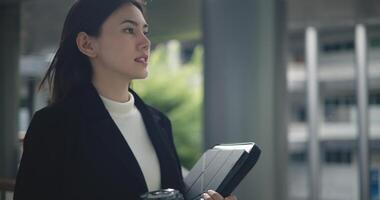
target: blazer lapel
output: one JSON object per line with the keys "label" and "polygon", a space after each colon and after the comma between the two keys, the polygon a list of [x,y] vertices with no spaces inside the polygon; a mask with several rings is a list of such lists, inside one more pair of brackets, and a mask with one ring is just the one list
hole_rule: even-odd
{"label": "blazer lapel", "polygon": [[120,160],[123,165],[125,165],[126,172],[135,179],[127,180],[135,184],[139,184],[140,186],[135,188],[142,189],[138,192],[141,194],[148,191],[146,183],[143,174],[139,165],[133,153],[125,139],[115,123],[112,119],[105,107],[96,90],[92,84],[90,84],[85,86],[81,92],[79,97],[82,103],[81,105],[82,113],[84,120],[88,128],[90,134],[89,135],[94,137],[93,139],[98,139],[102,141],[104,149],[101,149],[108,151],[112,155],[116,155],[117,159]]}
{"label": "blazer lapel", "polygon": [[161,178],[161,187],[164,189],[169,188],[178,187],[178,177],[178,170],[177,165],[176,158],[174,154],[175,150],[171,148],[170,140],[168,137],[168,133],[164,133],[163,127],[159,126],[159,121],[154,119],[153,114],[139,97],[133,90],[129,91],[134,95],[135,99],[135,104],[141,114],[149,136],[154,147],[160,164]]}

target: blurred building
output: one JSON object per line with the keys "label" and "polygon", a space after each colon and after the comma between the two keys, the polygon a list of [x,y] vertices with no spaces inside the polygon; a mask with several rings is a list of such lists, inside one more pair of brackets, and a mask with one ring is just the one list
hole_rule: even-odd
{"label": "blurred building", "polygon": [[[359,199],[358,148],[358,119],[356,94],[355,37],[355,25],[360,23],[366,25],[368,34],[369,94],[369,139],[370,169],[378,172],[380,168],[380,33],[380,3],[375,1],[319,1],[311,4],[307,1],[289,0],[289,20],[288,25],[289,33],[288,72],[287,70],[289,98],[289,131],[288,135],[289,145],[289,171],[290,199],[307,199],[309,191],[307,179],[308,175],[308,146],[306,84],[305,49],[305,28],[312,25],[317,28],[319,39],[319,52],[318,65],[320,121],[319,133],[321,174],[321,199]],[[372,194],[375,189],[371,188]]]}
{"label": "blurred building", "polygon": [[[321,152],[322,178],[322,192],[323,199],[358,199],[358,146],[357,109],[355,63],[353,31],[352,25],[345,27],[340,27],[325,33],[323,29],[320,34],[319,80],[320,88],[320,125],[319,134]],[[289,178],[289,181],[293,180],[292,194],[300,199],[305,199],[307,195],[306,182],[307,145],[308,137],[307,128],[306,89],[304,54],[303,45],[293,48],[287,72],[288,81],[290,122],[288,135],[290,156],[290,175],[295,179]],[[380,63],[380,47],[379,43],[380,35],[378,31],[370,31],[369,44],[369,132],[370,138],[369,147],[371,168],[378,170],[380,169]],[[294,37],[289,43],[302,43],[303,38],[300,33],[300,37]],[[368,28],[380,28],[378,24]]]}

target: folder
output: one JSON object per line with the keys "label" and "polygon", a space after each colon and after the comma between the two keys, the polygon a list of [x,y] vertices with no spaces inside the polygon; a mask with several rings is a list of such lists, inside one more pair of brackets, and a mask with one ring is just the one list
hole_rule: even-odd
{"label": "folder", "polygon": [[225,197],[230,195],[232,192],[253,167],[256,163],[260,155],[261,151],[259,147],[254,142],[250,142],[246,143],[223,144],[217,145],[205,152],[190,171],[188,175],[184,179],[186,191],[184,195],[187,200],[199,200],[203,193],[207,192],[207,190],[211,189],[216,191]]}

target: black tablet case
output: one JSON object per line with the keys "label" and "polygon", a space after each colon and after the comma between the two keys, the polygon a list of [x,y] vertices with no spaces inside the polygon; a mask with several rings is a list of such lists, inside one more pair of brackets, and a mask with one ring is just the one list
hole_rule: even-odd
{"label": "black tablet case", "polygon": [[[187,200],[199,200],[202,194],[208,190],[211,189],[216,191],[225,197],[230,195],[241,181],[253,167],[259,158],[261,151],[259,147],[254,143],[237,143],[235,144],[223,144],[214,146],[214,148],[207,150],[197,162],[184,179],[186,190],[185,196]],[[233,148],[239,145],[251,145],[251,150],[248,152],[243,149]],[[220,149],[220,147],[228,147],[225,149]]]}

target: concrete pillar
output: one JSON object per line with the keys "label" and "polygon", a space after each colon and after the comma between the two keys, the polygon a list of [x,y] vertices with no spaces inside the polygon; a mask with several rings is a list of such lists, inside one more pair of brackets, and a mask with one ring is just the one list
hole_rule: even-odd
{"label": "concrete pillar", "polygon": [[1,96],[0,101],[0,178],[15,178],[17,170],[18,156],[18,118],[19,96],[19,69],[18,62],[19,64],[20,24],[20,3],[18,2],[10,3],[0,4],[0,53],[0,92]]}
{"label": "concrete pillar", "polygon": [[243,181],[235,192],[239,199],[270,200],[287,199],[287,183],[286,179],[287,169],[287,125],[286,112],[287,108],[286,73],[286,63],[284,58],[286,29],[285,28],[285,0],[242,0],[238,1],[224,0],[203,0],[203,37],[205,49],[205,67],[204,71],[205,91],[205,128],[204,133],[205,149],[217,143],[223,143],[253,141],[261,147],[263,153],[256,166]]}

